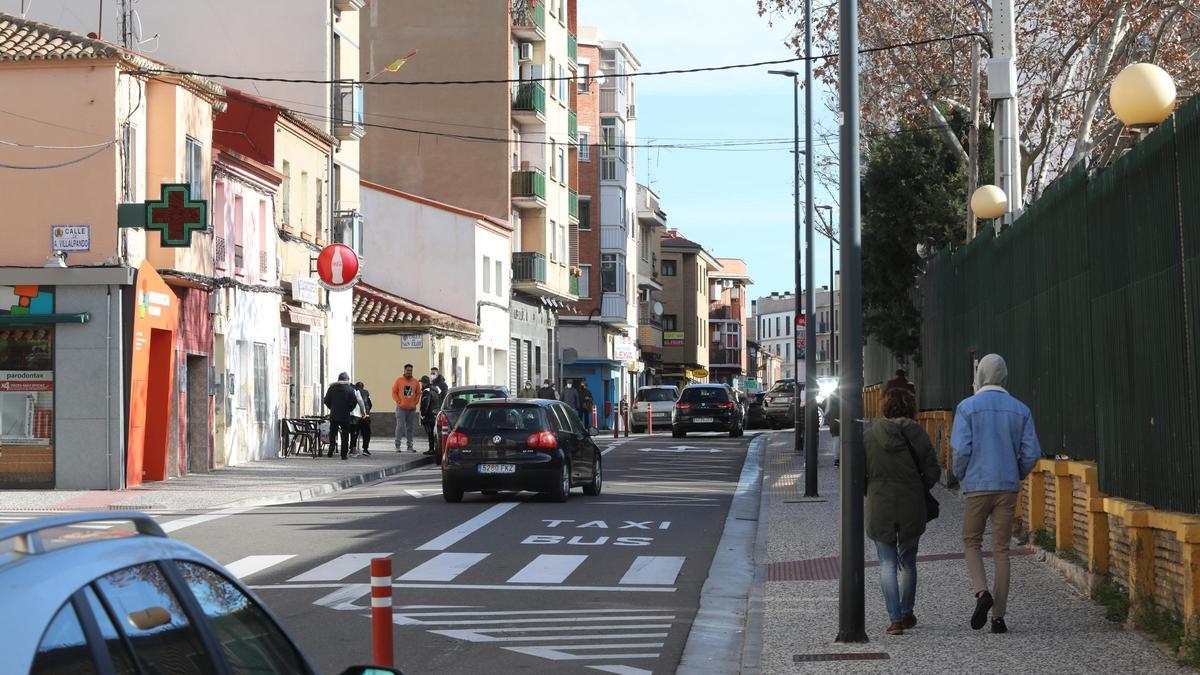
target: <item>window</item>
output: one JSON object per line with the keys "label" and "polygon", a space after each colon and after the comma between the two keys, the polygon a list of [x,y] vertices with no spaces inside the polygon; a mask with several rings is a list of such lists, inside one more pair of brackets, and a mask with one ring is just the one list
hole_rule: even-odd
{"label": "window", "polygon": [[591,211],[591,196],[579,196],[579,220],[578,229],[582,231],[589,231],[592,229],[590,221]]}
{"label": "window", "polygon": [[254,390],[254,399],[255,419],[258,424],[267,424],[271,419],[268,401],[268,344],[255,342],[253,346]]}
{"label": "window", "polygon": [[551,140],[550,143],[550,180],[558,180],[559,164],[560,164],[559,159],[558,145],[557,141]]}
{"label": "window", "polygon": [[138,152],[137,145],[137,128],[131,123],[126,123],[123,128],[122,151],[124,159],[123,192],[125,202],[132,202],[137,201],[137,156]]}
{"label": "window", "polygon": [[664,314],[662,317],[662,326],[664,331],[677,331],[677,316],[673,314]]}
{"label": "window", "polygon": [[784,336],[791,336],[791,325],[793,321],[793,316],[789,315],[784,323]]}
{"label": "window", "polygon": [[581,274],[579,278],[579,288],[580,298],[589,299],[592,297],[590,291],[590,280],[592,265],[580,265]]}
{"label": "window", "polygon": [[283,176],[281,189],[282,213],[282,223],[290,225],[291,221],[291,166],[289,161],[282,161],[282,172]]}
{"label": "window", "polygon": [[664,277],[668,276],[672,277],[677,275],[676,260],[663,260],[661,263],[661,273]]}
{"label": "window", "polygon": [[308,189],[309,177],[307,171],[302,171],[300,179],[300,206],[299,223],[301,232],[307,232],[307,226],[308,220],[307,215],[308,211],[307,208],[309,203],[308,196]]}
{"label": "window", "polygon": [[315,205],[314,231],[317,238],[323,238],[324,228],[324,183],[319,177],[315,181],[315,194],[316,198]]}
{"label": "window", "polygon": [[567,173],[566,150],[564,146],[556,145],[558,175],[556,180],[565,185],[567,182]]}
{"label": "window", "polygon": [[[6,379],[20,381],[22,386],[0,390],[0,446],[20,446],[23,462],[5,462],[0,465],[0,486],[10,487],[35,485],[49,487],[53,481],[54,451],[51,441],[54,422],[54,328],[30,324],[0,333],[0,370],[7,372]],[[17,296],[9,304],[23,304],[32,309],[40,305],[42,314],[54,312],[53,287],[11,287],[5,290]]]}
{"label": "window", "polygon": [[777,316],[774,319],[774,335],[777,336],[781,334],[781,317]]}
{"label": "window", "polygon": [[606,293],[614,293],[618,292],[618,288],[620,276],[618,266],[617,254],[601,254],[601,277],[602,291]]}
{"label": "window", "polygon": [[203,166],[203,146],[201,142],[188,136],[186,140],[186,180],[190,187],[191,199],[203,199],[205,194],[203,188],[204,177]]}
{"label": "window", "polygon": [[101,651],[106,652],[112,662],[114,671],[119,675],[132,675],[137,672],[133,664],[132,659],[107,611],[92,588],[88,586],[82,590],[84,599],[100,632],[100,636],[105,644]]}
{"label": "window", "polygon": [[578,130],[579,154],[579,160],[585,162],[590,162],[590,131],[586,130]]}
{"label": "window", "polygon": [[[498,295],[503,295],[503,287],[502,278],[503,270],[502,261],[496,260],[494,263],[495,293]],[[486,269],[485,271],[485,277],[486,275]]]}
{"label": "window", "polygon": [[557,254],[558,250],[558,243],[557,239],[558,235],[558,227],[554,220],[549,221],[550,252],[551,262],[558,262]]}
{"label": "window", "polygon": [[560,100],[566,102],[568,99],[568,92],[569,80],[567,70],[565,65],[560,64],[558,68],[558,78],[556,85],[559,92],[558,96]]}
{"label": "window", "polygon": [[578,68],[577,85],[577,92],[581,94],[587,94],[590,84],[589,80],[590,68],[588,63],[581,63],[576,67]]}
{"label": "window", "polygon": [[481,263],[482,289],[484,293],[491,293],[490,273],[491,267],[491,262],[490,257],[484,256]]}
{"label": "window", "polygon": [[567,229],[565,224],[558,224],[559,233],[558,237],[559,251],[558,261],[565,264],[567,261],[567,250],[568,242]]}
{"label": "window", "polygon": [[[116,616],[126,618],[121,624],[137,658],[145,671],[171,673],[182,675],[211,673],[217,670],[199,634],[186,615],[181,604],[161,570],[152,562],[116,571],[95,581],[96,587]],[[180,654],[187,654],[188,658],[180,658]]]}
{"label": "window", "polygon": [[98,672],[87,643],[87,639],[72,603],[68,601],[55,616],[43,637],[35,655],[31,671],[36,674],[67,673],[85,675]]}
{"label": "window", "polygon": [[236,390],[237,407],[243,409],[249,409],[251,403],[250,396],[250,378],[253,374],[250,342],[243,340],[237,340],[236,345],[237,351],[236,355],[240,380],[236,384]]}
{"label": "window", "polygon": [[679,401],[687,403],[702,403],[727,402],[730,400],[728,390],[722,386],[709,386],[707,387],[688,387],[684,389],[680,396]]}
{"label": "window", "polygon": [[[554,77],[554,74],[558,71],[556,59],[551,55],[549,58],[549,65],[548,69],[549,77]],[[549,82],[550,86],[546,87],[552,97],[557,98],[558,87],[556,82]]]}
{"label": "window", "polygon": [[248,597],[228,580],[210,568],[192,562],[176,562],[180,574],[205,614],[210,620],[222,652],[229,661],[233,671],[251,673],[282,672],[298,673],[306,671],[303,664],[291,642],[255,601]]}

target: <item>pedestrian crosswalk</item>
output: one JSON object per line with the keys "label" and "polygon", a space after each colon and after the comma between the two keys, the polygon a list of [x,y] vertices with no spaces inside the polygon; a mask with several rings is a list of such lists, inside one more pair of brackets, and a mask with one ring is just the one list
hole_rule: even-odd
{"label": "pedestrian crosswalk", "polygon": [[[65,512],[2,512],[0,516],[0,527],[60,515]],[[79,523],[66,526],[73,529],[99,531],[108,530],[118,526],[130,527],[130,520],[92,520],[84,523]],[[161,512],[150,514],[154,519],[158,520],[164,517],[176,515],[177,514]]]}
{"label": "pedestrian crosswalk", "polygon": [[[403,570],[394,570],[393,584],[398,587],[437,588],[567,590],[648,592],[673,592],[687,556],[636,555],[622,552],[604,555],[588,554],[535,554],[525,557],[479,552],[440,552],[428,557],[406,561]],[[353,552],[318,562],[307,570],[286,569],[291,575],[284,584],[261,585],[257,588],[285,588],[290,587],[337,588],[349,583],[363,584],[367,579],[370,562],[372,558],[393,557],[391,553],[367,553]],[[224,564],[233,576],[253,582],[266,578],[273,569],[295,561],[297,554],[252,554]]]}

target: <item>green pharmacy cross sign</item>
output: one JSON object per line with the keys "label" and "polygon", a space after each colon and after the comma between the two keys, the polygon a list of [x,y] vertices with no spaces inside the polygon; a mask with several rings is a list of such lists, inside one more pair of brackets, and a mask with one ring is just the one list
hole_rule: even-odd
{"label": "green pharmacy cross sign", "polygon": [[118,222],[120,227],[142,227],[146,229],[160,231],[162,247],[190,247],[192,232],[205,230],[207,226],[207,200],[191,200],[189,184],[161,184],[160,200],[148,200],[141,204],[121,204],[118,210]]}

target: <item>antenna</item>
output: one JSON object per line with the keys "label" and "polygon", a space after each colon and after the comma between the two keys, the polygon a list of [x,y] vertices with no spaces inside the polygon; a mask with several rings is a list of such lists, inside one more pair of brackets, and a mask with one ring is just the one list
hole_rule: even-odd
{"label": "antenna", "polygon": [[121,44],[126,49],[131,49],[133,44],[132,37],[132,24],[130,15],[132,11],[130,0],[120,0],[121,20]]}

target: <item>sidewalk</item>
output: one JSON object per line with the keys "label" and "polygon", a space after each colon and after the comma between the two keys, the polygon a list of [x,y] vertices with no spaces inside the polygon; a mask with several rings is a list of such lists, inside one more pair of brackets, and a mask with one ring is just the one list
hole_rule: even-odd
{"label": "sidewalk", "polygon": [[395,452],[393,437],[372,438],[370,457],[352,457],[346,460],[306,455],[263,460],[157,482],[148,482],[134,488],[118,491],[8,490],[0,491],[0,511],[115,510],[127,509],[170,512],[253,506],[306,500],[399,473],[432,462],[432,457],[422,454],[429,444],[423,437],[416,439],[417,452]]}
{"label": "sidewalk", "polygon": [[790,434],[774,434],[768,445],[763,479],[764,509],[759,522],[766,520],[766,545],[757,582],[762,595],[761,670],[765,673],[963,673],[1012,673],[1035,672],[1082,673],[1187,672],[1149,640],[1105,620],[1100,608],[1078,594],[1059,574],[1014,543],[1007,635],[991,635],[986,628],[973,632],[967,624],[974,603],[962,553],[961,529],[964,505],[958,493],[937,486],[934,494],[941,503],[941,516],[931,523],[921,540],[915,613],[920,625],[900,636],[885,635],[887,618],[881,595],[873,541],[866,541],[865,608],[868,643],[849,645],[834,643],[838,622],[838,492],[827,432],[821,432],[820,501],[803,501],[804,477],[803,460],[793,450]]}

